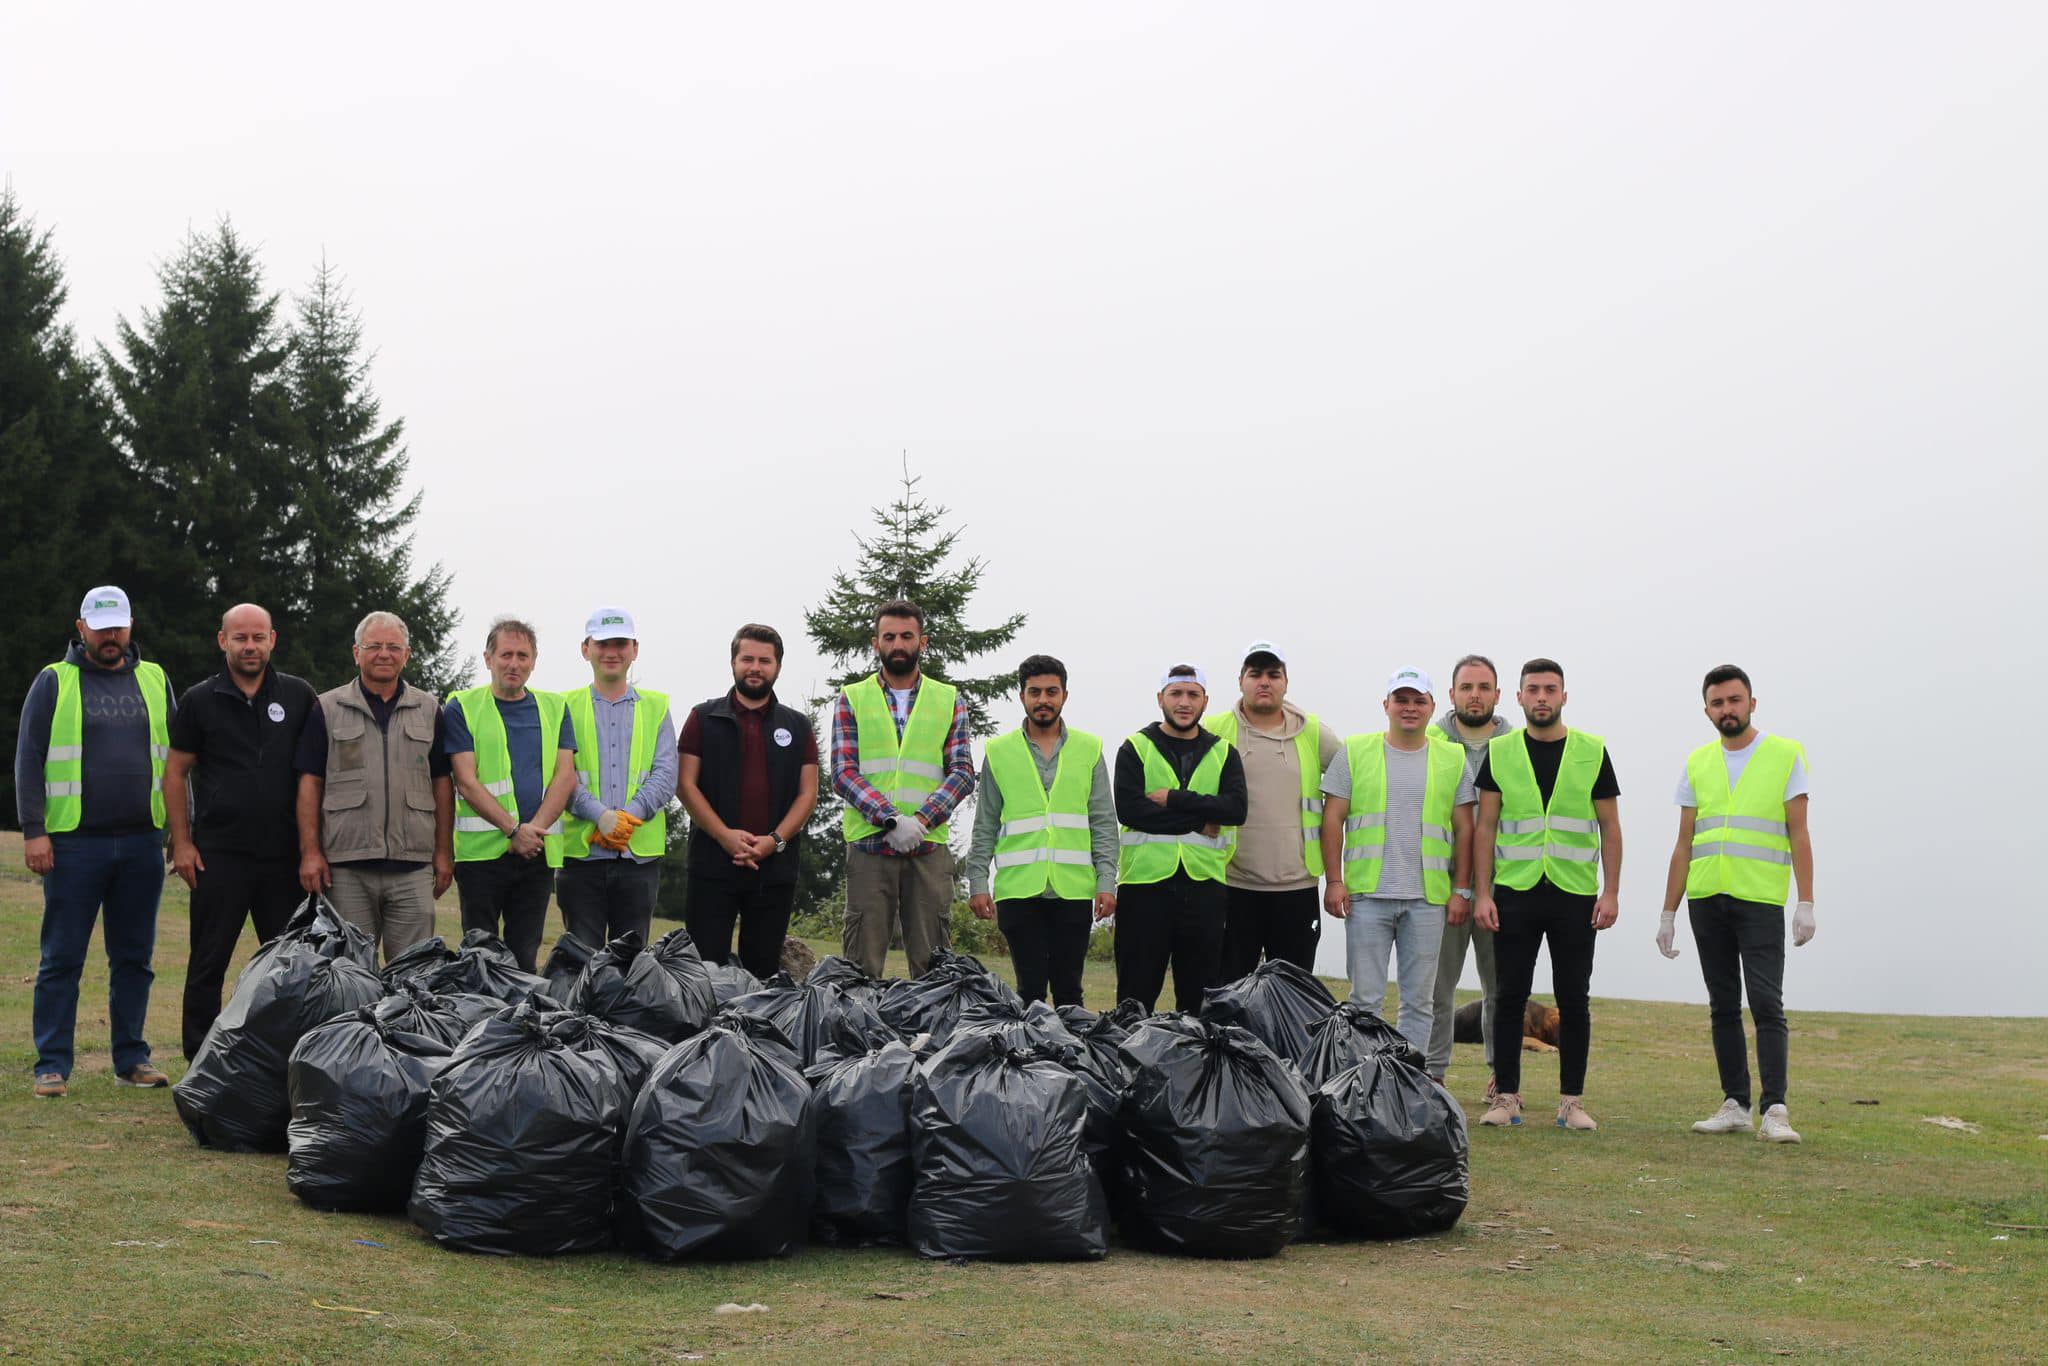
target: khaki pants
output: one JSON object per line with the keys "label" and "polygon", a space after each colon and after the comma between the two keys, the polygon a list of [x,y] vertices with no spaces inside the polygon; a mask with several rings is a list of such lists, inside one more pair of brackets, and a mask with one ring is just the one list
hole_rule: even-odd
{"label": "khaki pants", "polygon": [[955,888],[953,855],[948,847],[932,844],[930,853],[912,857],[847,850],[847,900],[842,933],[842,953],[876,978],[882,977],[893,929],[899,919],[911,978],[926,972],[934,949],[950,948],[949,922]]}
{"label": "khaki pants", "polygon": [[343,863],[330,865],[332,884],[326,896],[342,918],[374,935],[381,943],[385,963],[433,935],[434,921],[433,873],[429,866],[399,870],[374,870]]}

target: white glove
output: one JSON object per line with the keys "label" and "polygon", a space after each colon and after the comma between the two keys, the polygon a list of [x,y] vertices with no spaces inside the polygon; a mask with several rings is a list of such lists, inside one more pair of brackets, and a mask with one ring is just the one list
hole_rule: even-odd
{"label": "white glove", "polygon": [[1676,910],[1667,910],[1660,913],[1656,942],[1659,951],[1668,959],[1674,959],[1680,956],[1680,950],[1674,945]]}
{"label": "white glove", "polygon": [[924,842],[925,830],[921,823],[913,817],[901,815],[884,836],[887,847],[900,854],[908,854]]}
{"label": "white glove", "polygon": [[1792,940],[1794,947],[1803,946],[1814,937],[1816,930],[1814,904],[1810,901],[1801,901],[1796,904],[1792,924]]}

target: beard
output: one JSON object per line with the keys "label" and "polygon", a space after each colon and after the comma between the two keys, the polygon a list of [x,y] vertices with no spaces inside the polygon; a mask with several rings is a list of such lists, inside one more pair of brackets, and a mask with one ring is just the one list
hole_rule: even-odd
{"label": "beard", "polygon": [[240,676],[252,678],[260,677],[267,667],[267,659],[259,658],[252,659],[237,656],[230,661],[230,669]]}
{"label": "beard", "polygon": [[899,649],[882,656],[883,672],[892,678],[907,678],[916,671],[922,654]]}
{"label": "beard", "polygon": [[1716,721],[1716,725],[1721,734],[1728,736],[1737,736],[1743,733],[1749,726],[1748,719],[1731,716],[1724,716]]}
{"label": "beard", "polygon": [[744,697],[753,701],[763,700],[772,694],[774,684],[772,679],[760,680],[741,678],[735,680],[735,688]]}
{"label": "beard", "polygon": [[1480,704],[1475,703],[1459,709],[1457,713],[1458,718],[1468,724],[1476,726],[1489,724],[1495,717],[1495,708],[1491,705],[1484,705],[1483,711]]}

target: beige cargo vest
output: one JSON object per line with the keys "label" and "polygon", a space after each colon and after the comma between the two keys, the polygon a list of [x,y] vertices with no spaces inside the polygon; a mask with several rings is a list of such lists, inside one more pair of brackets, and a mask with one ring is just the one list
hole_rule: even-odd
{"label": "beige cargo vest", "polygon": [[327,730],[328,751],[321,823],[322,852],[331,864],[383,859],[428,863],[434,853],[435,799],[428,766],[439,700],[422,690],[408,686],[395,701],[386,728],[380,731],[356,679],[318,697]]}

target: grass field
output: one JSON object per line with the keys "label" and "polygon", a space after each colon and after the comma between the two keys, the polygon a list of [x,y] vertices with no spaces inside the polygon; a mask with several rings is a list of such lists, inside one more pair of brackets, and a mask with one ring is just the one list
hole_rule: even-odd
{"label": "grass field", "polygon": [[[444,1253],[399,1218],[318,1214],[287,1194],[283,1158],[201,1151],[177,1122],[169,1093],[116,1089],[107,1067],[104,960],[89,965],[80,1004],[80,1059],[69,1100],[39,1103],[29,1095],[30,1012],[41,895],[11,834],[0,845],[0,1352],[46,1360],[667,1360],[704,1358],[982,1361],[1331,1359],[1775,1361],[2040,1359],[2048,1259],[2048,1020],[1794,1014],[1792,1111],[1803,1147],[1687,1133],[1718,1102],[1703,1007],[1598,999],[1588,1101],[1603,1130],[1573,1135],[1547,1126],[1555,1060],[1529,1055],[1524,1080],[1536,1124],[1472,1134],[1473,1204],[1450,1235],[1395,1244],[1310,1243],[1266,1262],[1192,1262],[1115,1249],[1104,1263],[1018,1266],[928,1264],[900,1251],[815,1251],[777,1263],[658,1266],[616,1254],[540,1262]],[[150,1032],[160,1064],[177,1076],[178,1009],[187,939],[184,888],[173,879],[164,896]],[[1478,1048],[1460,1046],[1450,1081],[1468,1104],[1485,1083]],[[1112,1004],[1109,971],[1090,965],[1089,1005]],[[765,1313],[718,1315],[724,1302],[767,1305]],[[1957,1116],[1978,1130],[1938,1128],[1926,1116]],[[441,932],[455,938],[453,896],[442,905]]]}

